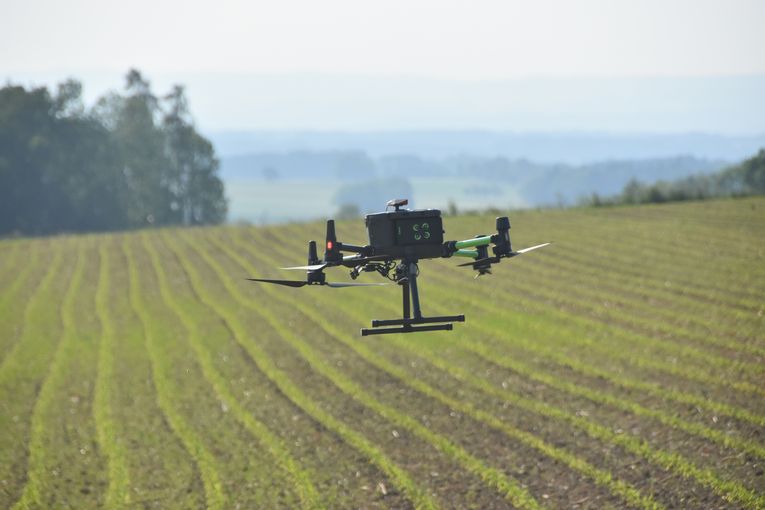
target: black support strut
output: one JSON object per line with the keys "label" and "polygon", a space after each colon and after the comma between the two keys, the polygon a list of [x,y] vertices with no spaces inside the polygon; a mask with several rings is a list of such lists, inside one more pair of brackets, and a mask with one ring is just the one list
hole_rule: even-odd
{"label": "black support strut", "polygon": [[[404,281],[401,285],[402,286],[403,302],[403,318],[409,321],[410,315],[410,289],[408,281]],[[375,325],[373,319],[373,321],[373,328]]]}
{"label": "black support strut", "polygon": [[418,290],[417,283],[417,267],[415,263],[408,263],[408,279],[413,308],[414,310],[414,319],[421,319],[422,317],[420,306]]}
{"label": "black support strut", "polygon": [[[453,330],[453,322],[465,322],[465,315],[427,317],[423,317],[421,312],[417,282],[417,268],[416,261],[403,261],[402,275],[399,281],[402,291],[403,319],[372,320],[372,329],[362,328],[361,336],[384,334],[420,332],[424,331]],[[382,326],[400,326],[398,327],[381,327]],[[413,311],[414,317],[410,316]]]}

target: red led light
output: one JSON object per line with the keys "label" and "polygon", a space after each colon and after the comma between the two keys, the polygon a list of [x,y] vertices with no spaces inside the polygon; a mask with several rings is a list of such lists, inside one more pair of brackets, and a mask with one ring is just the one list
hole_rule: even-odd
{"label": "red led light", "polygon": [[333,248],[333,242],[331,241],[327,241],[327,250],[332,250]]}

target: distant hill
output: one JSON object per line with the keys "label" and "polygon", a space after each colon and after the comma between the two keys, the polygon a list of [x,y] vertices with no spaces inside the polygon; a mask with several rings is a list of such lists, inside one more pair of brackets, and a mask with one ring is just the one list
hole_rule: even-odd
{"label": "distant hill", "polygon": [[[267,223],[308,219],[335,212],[338,204],[331,200],[342,188],[360,183],[372,188],[379,179],[404,178],[410,181],[414,201],[421,207],[446,207],[453,204],[466,209],[490,207],[513,208],[574,204],[591,195],[610,196],[617,194],[633,179],[648,182],[677,179],[716,172],[749,156],[765,145],[765,135],[730,136],[699,134],[518,133],[503,131],[433,131],[360,132],[258,131],[220,133],[211,135],[222,158],[220,171],[230,197],[231,218]],[[365,210],[369,205],[357,203],[359,210]]]}
{"label": "distant hill", "polygon": [[[292,152],[266,152],[225,157],[222,162],[222,175],[236,203],[236,190],[244,183],[255,186],[265,193],[271,188],[280,190],[314,186],[320,182],[326,194],[338,187],[362,184],[371,188],[399,178],[411,180],[414,196],[421,196],[425,186],[430,191],[438,189],[437,193],[428,193],[428,200],[436,202],[421,205],[444,207],[450,199],[465,203],[468,197],[488,206],[540,206],[556,204],[572,204],[590,194],[611,195],[619,192],[632,178],[648,182],[662,179],[669,180],[718,171],[729,164],[725,161],[683,156],[637,160],[611,160],[579,165],[560,163],[543,163],[503,157],[457,156],[444,159],[427,159],[410,153],[373,157],[362,151],[296,151]],[[365,202],[356,204],[364,211],[371,206]],[[500,192],[500,188],[513,191],[512,195]],[[510,196],[517,198],[509,204]],[[276,212],[272,205],[271,214]]]}
{"label": "distant hill", "polygon": [[511,159],[526,159],[543,163],[582,164],[605,160],[655,159],[687,155],[705,159],[739,161],[749,156],[765,145],[765,134],[732,136],[704,133],[662,134],[651,133],[629,134],[574,132],[545,133],[501,131],[453,130],[418,131],[319,132],[307,131],[234,131],[208,133],[218,153],[225,158],[257,153],[362,151],[374,158],[392,154],[410,154],[426,159],[443,159],[462,154],[485,157],[505,157]]}

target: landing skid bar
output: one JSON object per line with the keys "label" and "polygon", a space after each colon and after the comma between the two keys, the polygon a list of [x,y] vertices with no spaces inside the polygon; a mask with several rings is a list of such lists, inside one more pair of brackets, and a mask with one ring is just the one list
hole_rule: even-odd
{"label": "landing skid bar", "polygon": [[422,317],[418,319],[412,318],[381,320],[372,320],[372,327],[399,325],[404,326],[431,323],[458,322],[465,322],[465,315],[457,315],[455,316]]}
{"label": "landing skid bar", "polygon": [[[406,333],[444,330],[448,331],[453,329],[451,322],[465,322],[465,315],[426,317],[422,316],[420,307],[417,283],[417,271],[416,262],[405,262],[405,277],[398,282],[402,287],[403,318],[397,319],[372,320],[372,329],[363,328],[360,332],[362,336],[381,334]],[[415,316],[410,318],[410,296],[413,310]],[[391,327],[379,328],[383,326],[402,326],[400,327]],[[445,322],[448,324],[433,324]],[[422,324],[432,324],[423,326]]]}
{"label": "landing skid bar", "polygon": [[373,329],[361,328],[361,335],[363,336],[398,333],[408,333],[428,331],[447,330],[453,330],[453,324],[449,323],[447,324],[440,324],[425,326],[415,326],[407,325],[400,327]]}

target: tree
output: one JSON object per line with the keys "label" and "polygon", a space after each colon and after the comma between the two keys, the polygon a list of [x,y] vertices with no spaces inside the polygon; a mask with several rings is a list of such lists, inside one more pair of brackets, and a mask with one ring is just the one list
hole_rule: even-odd
{"label": "tree", "polygon": [[29,89],[12,85],[0,88],[0,236],[11,233],[42,234],[66,231],[86,231],[131,228],[152,225],[219,223],[225,219],[227,206],[222,183],[217,174],[219,165],[212,144],[195,130],[183,88],[177,85],[161,103],[152,92],[149,82],[135,69],[126,76],[126,96],[110,93],[101,98],[89,112],[82,101],[82,84],[71,79],[59,84],[54,96],[45,88]]}
{"label": "tree", "polygon": [[40,207],[52,190],[44,178],[53,146],[53,119],[51,115],[53,103],[46,88],[38,88],[27,91],[22,87],[9,85],[0,90],[0,233],[17,232],[32,232],[37,233],[45,230],[48,222],[46,211]]}
{"label": "tree", "polygon": [[163,224],[172,223],[172,212],[170,206],[172,199],[168,187],[168,174],[169,162],[165,152],[165,135],[157,124],[157,119],[160,115],[158,100],[151,92],[150,85],[137,70],[131,70],[126,77],[126,90],[128,94],[122,101],[117,113],[114,135],[128,189],[129,200],[127,213],[130,225]]}
{"label": "tree", "polygon": [[[57,209],[53,211],[57,220],[51,231],[102,230],[128,227],[126,211],[127,198],[124,179],[111,134],[94,116],[85,114],[81,96],[82,87],[79,83],[70,80],[59,87],[59,91],[54,99],[55,135],[56,149],[52,152],[47,171],[47,179],[54,184],[59,193]],[[53,204],[47,203],[48,210]]]}
{"label": "tree", "polygon": [[188,105],[183,87],[176,85],[170,94],[165,97],[168,107],[163,120],[163,128],[166,138],[166,145],[169,162],[169,189],[173,198],[170,206],[183,224],[212,224],[221,222],[226,217],[227,205],[223,192],[223,185],[217,174],[219,162],[215,156],[212,144],[196,132],[188,109]]}
{"label": "tree", "polygon": [[743,162],[740,166],[739,173],[744,184],[750,193],[765,193],[765,149],[760,149],[757,155]]}
{"label": "tree", "polygon": [[700,200],[718,197],[743,196],[761,194],[765,193],[765,149],[760,149],[757,154],[739,164],[710,175],[699,174],[672,181],[658,181],[652,184],[643,184],[632,178],[619,195],[598,201],[593,198],[584,201],[589,205],[639,204],[644,203],[658,203],[691,200]]}

